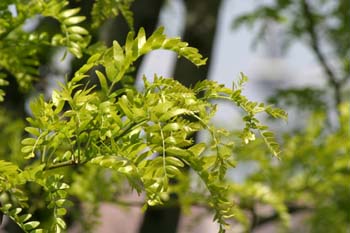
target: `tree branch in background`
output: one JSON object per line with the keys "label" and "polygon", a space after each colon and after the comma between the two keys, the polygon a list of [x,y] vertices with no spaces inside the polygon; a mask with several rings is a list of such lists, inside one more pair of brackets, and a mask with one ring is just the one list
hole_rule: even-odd
{"label": "tree branch in background", "polygon": [[[258,216],[254,208],[250,211],[252,211],[253,221],[252,219],[250,231],[252,231],[257,228],[261,227],[265,224],[266,224],[270,223],[279,219],[279,217],[278,213],[274,212],[271,215],[267,216]],[[291,214],[296,214],[301,212],[308,211],[312,209],[312,207],[308,206],[304,206],[292,204],[291,204],[287,206],[288,208],[288,213]]]}
{"label": "tree branch in background", "polygon": [[334,94],[336,105],[338,106],[342,101],[340,90],[341,86],[335,74],[335,73],[327,62],[327,60],[325,56],[322,52],[320,46],[320,40],[318,36],[315,28],[315,24],[312,13],[311,12],[310,7],[307,2],[307,0],[302,0],[302,10],[306,20],[306,32],[309,34],[310,38],[310,44],[314,53],[315,53],[316,57],[318,61],[321,65],[328,78],[328,82],[333,86],[334,90]]}

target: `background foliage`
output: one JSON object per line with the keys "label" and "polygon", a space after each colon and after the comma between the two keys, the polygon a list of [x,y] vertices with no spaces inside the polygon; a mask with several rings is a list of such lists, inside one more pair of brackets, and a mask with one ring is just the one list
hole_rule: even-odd
{"label": "background foliage", "polygon": [[[78,59],[87,56],[86,60],[74,74],[51,93],[49,97],[39,95],[30,101],[30,117],[24,111],[25,123],[20,116],[14,122],[11,113],[3,112],[2,123],[5,130],[3,136],[11,139],[5,148],[0,161],[0,172],[1,212],[10,218],[25,232],[63,232],[67,227],[67,216],[72,210],[74,199],[91,207],[91,216],[96,215],[98,203],[102,201],[116,201],[126,182],[133,189],[146,195],[144,207],[172,203],[185,207],[199,203],[212,210],[222,233],[229,225],[229,219],[236,219],[246,225],[247,221],[238,206],[234,204],[229,181],[225,177],[228,168],[236,166],[231,154],[232,144],[220,141],[225,131],[216,128],[209,122],[217,110],[211,99],[220,99],[229,101],[243,110],[245,124],[241,137],[246,144],[255,139],[255,131],[260,133],[272,153],[277,157],[280,150],[272,132],[256,118],[256,114],[263,112],[277,118],[286,118],[285,111],[260,103],[252,102],[242,95],[242,86],[248,79],[242,73],[239,80],[229,88],[211,81],[198,82],[191,88],[185,87],[176,80],[155,76],[153,82],[144,81],[145,88],[138,92],[132,84],[134,64],[139,57],[156,49],[171,50],[198,66],[204,65],[206,61],[198,51],[178,38],[168,38],[160,27],[148,37],[141,27],[135,36],[133,26],[127,36],[123,47],[115,40],[109,48],[101,42],[90,44],[91,37],[90,28],[81,26],[86,17],[79,15],[80,8],[70,8],[67,1],[31,1],[27,2],[4,2],[1,8],[1,68],[4,85],[10,84],[5,79],[15,78],[21,91],[30,90],[33,82],[40,78],[38,68],[42,65],[40,59],[45,53],[44,49],[62,45]],[[110,17],[122,14],[129,25],[133,24],[130,1],[118,2],[115,7],[109,8],[110,2],[96,1],[92,8],[92,29]],[[35,17],[52,17],[59,26],[59,30],[54,33],[37,30],[24,31],[22,27],[26,20]],[[191,135],[202,130],[208,131],[213,139],[213,144],[196,143]],[[188,192],[196,193],[190,183],[198,178],[207,190],[199,198],[191,198]],[[83,219],[85,231],[93,231],[92,219]],[[282,203],[272,202],[281,214],[285,214]],[[193,170],[197,178],[189,177],[188,169]],[[10,12],[9,3],[16,11]],[[251,192],[248,196],[260,194]],[[104,11],[106,7],[111,11]]]}
{"label": "background foliage", "polygon": [[[350,143],[350,108],[348,98],[348,86],[350,78],[349,67],[349,41],[344,39],[350,36],[348,25],[350,13],[346,8],[350,6],[348,1],[311,1],[303,0],[297,1],[277,0],[267,4],[261,4],[253,11],[240,15],[233,23],[234,27],[245,25],[259,28],[258,40],[264,40],[268,25],[278,25],[281,29],[281,35],[285,52],[295,42],[302,42],[314,56],[322,69],[327,85],[321,89],[313,87],[282,89],[270,97],[270,101],[285,109],[295,111],[299,116],[304,113],[308,120],[304,122],[300,128],[292,129],[283,136],[282,145],[284,153],[280,156],[284,159],[276,163],[264,156],[269,152],[262,150],[260,144],[252,144],[244,148],[238,149],[237,155],[240,159],[258,162],[257,169],[246,179],[248,183],[261,182],[270,187],[282,197],[290,213],[296,215],[300,213],[306,214],[304,228],[299,230],[307,232],[348,232],[350,221],[348,208],[350,201],[349,197],[350,185],[345,181],[349,179]],[[252,223],[252,228],[257,228],[261,225],[274,219],[274,214],[260,217],[254,213],[256,221]],[[254,203],[251,203],[254,212]],[[298,116],[298,120],[303,121]]]}
{"label": "background foliage", "polygon": [[[107,202],[125,206],[122,195],[134,190],[146,196],[141,206],[146,212],[141,232],[154,232],[146,222],[157,222],[156,229],[175,233],[180,208],[185,213],[192,206],[201,206],[211,212],[221,231],[226,229],[249,232],[278,219],[281,232],[293,229],[289,218],[304,213],[304,232],[347,232],[350,227],[349,203],[350,119],[347,86],[350,75],[348,37],[349,7],[347,1],[307,0],[296,1],[278,0],[259,5],[254,11],[246,13],[235,20],[234,26],[261,26],[256,39],[263,40],[268,24],[279,24],[283,30],[281,34],[286,49],[294,42],[302,41],[312,52],[323,69],[328,86],[324,88],[302,88],[282,89],[270,97],[269,102],[282,108],[306,114],[309,119],[301,128],[293,128],[278,135],[282,150],[277,143],[274,135],[260,120],[259,114],[265,112],[269,117],[286,119],[286,112],[268,105],[250,101],[241,93],[247,78],[243,73],[230,88],[205,79],[207,75],[206,57],[210,57],[218,6],[214,1],[186,1],[189,17],[183,37],[192,47],[178,38],[167,38],[163,28],[156,29],[156,20],[162,1],[147,1],[149,6],[145,7],[141,1],[112,1],[108,0],[88,1],[84,4],[74,1],[9,1],[0,2],[0,94],[1,98],[0,117],[0,220],[4,214],[14,221],[5,227],[11,232],[65,232],[76,220],[81,223],[84,232],[94,232],[100,202]],[[173,50],[180,58],[173,79],[155,75],[152,82],[145,78],[143,90],[134,89],[135,75],[143,55],[158,49]],[[242,131],[234,132],[216,128],[211,122],[217,108],[212,100],[228,101],[242,112]],[[72,61],[65,81],[48,94],[36,94],[50,89],[46,76],[56,69],[49,63],[62,48],[66,52],[57,59]],[[239,183],[233,181],[226,175],[241,163],[251,164],[256,169]],[[208,143],[196,142],[196,133],[207,131],[211,138]],[[154,219],[153,211],[171,212],[170,219]],[[104,41],[100,34],[114,26]],[[28,29],[28,20],[35,26]],[[15,230],[14,224],[23,230]]]}

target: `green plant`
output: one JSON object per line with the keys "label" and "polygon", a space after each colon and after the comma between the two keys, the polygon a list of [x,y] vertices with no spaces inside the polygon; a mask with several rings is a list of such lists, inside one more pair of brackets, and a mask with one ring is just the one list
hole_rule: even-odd
{"label": "green plant", "polygon": [[[77,25],[85,20],[84,16],[78,16],[79,8],[66,8],[68,1],[22,1],[2,1],[0,8],[0,71],[14,77],[22,89],[30,89],[33,81],[39,76],[37,69],[40,64],[38,57],[46,47],[63,46],[78,58],[89,54],[88,60],[77,70],[72,78],[53,91],[50,98],[46,99],[41,95],[30,103],[31,115],[24,124],[22,120],[14,121],[7,114],[1,117],[5,128],[15,127],[14,131],[8,131],[17,147],[24,129],[21,152],[11,147],[0,155],[0,211],[13,220],[26,232],[62,232],[67,228],[65,218],[74,197],[81,201],[95,205],[100,201],[116,201],[125,181],[139,193],[144,192],[146,196],[144,207],[156,205],[166,205],[173,201],[170,196],[176,192],[178,199],[175,204],[186,206],[200,203],[213,210],[222,233],[228,225],[228,220],[234,218],[243,223],[248,222],[233,200],[232,190],[238,190],[225,177],[227,170],[236,165],[232,155],[232,144],[221,140],[226,131],[214,127],[210,121],[217,108],[210,100],[219,99],[231,102],[243,110],[245,126],[240,136],[246,144],[255,139],[255,131],[259,132],[272,153],[277,157],[280,150],[272,132],[256,118],[256,114],[264,112],[275,118],[287,118],[283,110],[250,101],[242,95],[242,86],[248,79],[242,73],[238,82],[229,88],[212,81],[201,81],[190,89],[171,79],[155,76],[153,82],[144,81],[144,90],[138,91],[126,81],[132,74],[134,62],[143,55],[157,49],[171,50],[198,66],[205,65],[206,59],[201,56],[198,51],[179,39],[166,37],[162,28],[157,29],[148,39],[141,27],[136,36],[132,30],[128,35],[124,47],[115,40],[110,48],[98,43],[89,46],[90,35],[89,30]],[[25,21],[38,14],[55,18],[60,25],[61,32],[51,35],[34,31],[26,32],[21,28]],[[97,1],[93,8],[94,25],[118,13],[113,9],[102,17],[97,17],[103,1]],[[198,131],[208,131],[213,139],[213,144],[197,143],[190,137]],[[132,24],[131,15],[128,9],[131,1],[124,1],[118,9],[126,18],[128,23]],[[200,195],[198,191],[191,188],[191,180],[200,180],[206,191]],[[33,211],[47,211],[49,217],[40,221],[32,220]],[[32,200],[38,193],[45,196],[44,207]],[[263,200],[277,207],[282,214],[284,208],[270,200]],[[9,12],[8,4],[15,4],[17,14]],[[197,178],[188,176],[186,166],[193,170]],[[262,195],[258,192],[244,192],[247,196]],[[189,192],[197,193],[199,198],[190,198]],[[95,179],[88,182],[86,178],[92,175]],[[31,202],[35,207],[29,208]],[[20,160],[21,156],[28,161]],[[8,84],[3,80],[1,84]]]}
{"label": "green plant", "polygon": [[[349,188],[347,180],[349,179],[350,131],[349,123],[350,119],[349,112],[349,103],[344,103],[339,108],[339,129],[332,130],[325,126],[326,118],[324,112],[313,113],[306,128],[294,133],[286,133],[282,143],[284,150],[283,156],[283,161],[276,163],[266,156],[269,152],[262,149],[263,141],[259,139],[253,144],[248,145],[244,147],[235,147],[236,154],[238,161],[249,161],[257,163],[257,167],[254,172],[250,174],[245,181],[246,185],[260,183],[270,188],[274,193],[280,197],[290,213],[304,211],[308,213],[305,219],[310,227],[310,232],[327,232],[335,230],[338,232],[345,232],[349,227],[349,222],[350,216],[348,211],[349,205]],[[260,216],[252,227],[254,228],[267,221],[275,219],[274,217],[268,216]],[[250,206],[256,206],[256,202],[250,198]],[[337,225],[328,224],[333,221],[337,221]]]}
{"label": "green plant", "polygon": [[[303,43],[314,56],[322,69],[328,84],[318,90],[313,86],[302,88],[287,88],[272,95],[270,101],[285,109],[294,109],[298,112],[297,120],[302,122],[301,113],[307,113],[309,120],[304,123],[297,129],[292,129],[285,133],[281,141],[284,149],[283,161],[277,163],[265,156],[270,152],[263,149],[263,142],[259,139],[253,144],[242,147],[235,147],[237,159],[256,163],[256,168],[244,183],[251,184],[261,183],[277,194],[288,209],[289,214],[305,213],[305,225],[306,232],[347,232],[349,228],[350,216],[348,211],[350,200],[348,178],[349,180],[350,142],[349,107],[347,85],[350,79],[349,72],[349,40],[343,39],[349,37],[350,33],[347,25],[350,18],[349,5],[348,1],[330,1],[326,0],[314,1],[301,0],[297,1],[283,0],[277,0],[262,4],[252,11],[241,15],[235,19],[234,25],[239,26],[243,25],[254,26],[258,23],[260,30],[257,39],[263,39],[266,32],[266,26],[279,24],[281,32],[278,36],[287,48],[294,41]],[[255,199],[249,199],[249,210],[255,218],[251,223],[251,229],[256,228],[267,222],[275,220],[278,215],[274,212],[270,215],[260,216],[256,210],[256,203]],[[336,111],[338,116],[334,117]]]}

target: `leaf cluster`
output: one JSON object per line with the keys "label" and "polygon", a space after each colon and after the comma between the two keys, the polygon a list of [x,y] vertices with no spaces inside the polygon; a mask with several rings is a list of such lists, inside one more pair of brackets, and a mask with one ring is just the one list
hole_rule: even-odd
{"label": "leaf cluster", "polygon": [[[5,7],[1,7],[0,13],[5,15],[11,24],[0,21],[0,50],[5,52],[0,54],[0,67],[23,81],[22,73],[34,79],[39,64],[37,57],[41,46],[64,46],[79,59],[87,51],[91,57],[79,68],[71,79],[53,91],[48,100],[41,96],[30,102],[31,116],[27,118],[27,123],[20,153],[28,161],[18,164],[0,159],[0,188],[1,212],[9,216],[26,232],[64,232],[67,227],[65,216],[71,204],[70,198],[75,197],[92,205],[94,210],[100,200],[114,201],[126,184],[139,193],[145,193],[144,207],[171,203],[174,193],[179,197],[177,205],[182,205],[186,208],[195,204],[202,204],[214,212],[214,218],[220,225],[221,232],[228,228],[230,219],[246,222],[245,216],[233,201],[232,190],[242,190],[226,181],[226,172],[237,164],[232,154],[234,144],[224,139],[227,132],[212,125],[211,120],[217,109],[212,100],[222,100],[230,102],[244,112],[244,126],[240,136],[246,144],[255,139],[255,134],[259,133],[274,156],[280,155],[280,149],[272,132],[255,115],[265,113],[272,117],[285,119],[287,115],[283,110],[261,103],[249,101],[242,93],[243,84],[248,80],[243,73],[231,89],[213,81],[201,81],[189,89],[171,78],[155,76],[152,82],[144,78],[144,89],[140,91],[129,85],[125,85],[124,81],[133,69],[134,62],[142,56],[157,49],[169,50],[199,66],[205,65],[206,61],[198,51],[179,38],[168,38],[161,27],[148,37],[142,27],[136,34],[132,31],[128,34],[124,47],[115,40],[110,48],[100,45],[87,49],[89,42],[89,32],[79,25],[85,18],[78,15],[79,8],[66,9],[67,1],[31,1],[27,4],[16,4],[17,17],[13,16]],[[60,24],[62,32],[51,37],[20,30],[25,20],[39,13],[46,17],[54,17]],[[30,184],[34,184],[45,196],[45,210],[51,214],[49,220],[40,222],[32,221],[29,206],[31,195]],[[116,15],[120,11],[131,25],[129,8],[131,1],[120,1],[107,15],[99,14],[102,5],[112,4],[112,1],[97,1],[93,8],[93,19],[98,26],[109,14]],[[282,215],[284,211],[279,202],[262,197],[258,186],[255,192],[242,192],[242,196],[256,196],[275,207]],[[211,143],[198,143],[193,140],[193,134],[207,130],[213,139]],[[25,43],[21,49],[25,50],[17,56],[11,56],[6,43]],[[191,188],[192,178],[189,174],[189,169],[206,190],[200,194]],[[98,84],[91,84],[92,78],[97,78]],[[193,192],[198,198],[187,198]],[[17,129],[22,133],[23,126]],[[30,58],[25,60],[22,55]]]}
{"label": "leaf cluster", "polygon": [[311,232],[328,232],[335,228],[333,225],[329,225],[329,221],[336,221],[338,224],[336,228],[338,232],[346,232],[349,226],[349,188],[348,190],[350,145],[349,140],[350,136],[349,119],[349,103],[343,103],[339,108],[340,115],[338,121],[340,126],[335,130],[325,127],[327,119],[323,112],[314,113],[310,118],[306,128],[298,132],[286,134],[283,140],[282,144],[284,148],[283,158],[283,162],[276,163],[266,157],[267,150],[261,150],[263,142],[258,139],[256,144],[252,144],[248,146],[235,148],[236,154],[239,160],[253,161],[257,162],[258,168],[247,178],[247,184],[253,184],[260,183],[270,188],[273,192],[278,194],[280,200],[285,203],[289,203],[287,207],[308,210],[309,217],[306,220],[310,227]]}
{"label": "leaf cluster", "polygon": [[[39,73],[38,69],[40,64],[39,57],[45,48],[56,46],[64,46],[74,55],[78,58],[82,56],[82,51],[89,43],[89,32],[78,24],[85,20],[85,16],[78,16],[80,9],[76,8],[67,9],[68,1],[38,1],[34,0],[28,1],[24,4],[19,1],[2,1],[0,10],[0,86],[9,85],[5,79],[8,74],[15,77],[19,86],[23,90],[30,90],[31,84],[34,80],[38,79]],[[49,35],[46,31],[42,32],[26,29],[23,27],[30,23],[29,20],[39,20],[43,17],[48,17],[53,18],[59,23],[61,31],[54,35]],[[4,93],[2,89],[0,92],[0,100],[3,100]],[[13,12],[10,11],[10,6],[13,6]]]}

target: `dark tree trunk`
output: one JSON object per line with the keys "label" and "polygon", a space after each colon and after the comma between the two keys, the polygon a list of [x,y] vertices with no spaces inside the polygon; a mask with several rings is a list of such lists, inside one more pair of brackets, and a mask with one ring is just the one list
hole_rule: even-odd
{"label": "dark tree trunk", "polygon": [[183,40],[189,43],[193,47],[197,48],[202,55],[209,58],[206,65],[198,68],[191,63],[184,59],[180,59],[178,60],[174,75],[175,79],[179,81],[186,86],[190,86],[201,80],[203,80],[207,78],[210,61],[215,33],[219,8],[221,0],[202,1],[203,0],[187,0],[186,2],[187,16],[186,25]]}
{"label": "dark tree trunk", "polygon": [[181,211],[179,207],[166,207],[162,208],[158,207],[149,207],[146,212],[140,229],[140,233],[175,233],[177,232],[177,228]]}

